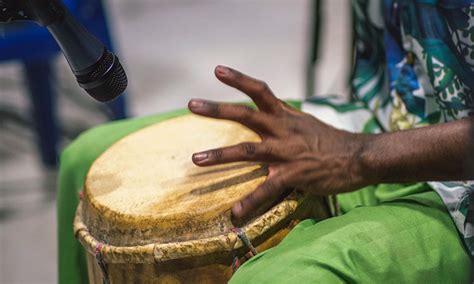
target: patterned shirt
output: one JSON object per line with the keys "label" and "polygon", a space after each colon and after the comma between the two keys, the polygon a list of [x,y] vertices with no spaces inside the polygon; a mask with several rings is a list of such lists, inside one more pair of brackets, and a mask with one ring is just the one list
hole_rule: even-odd
{"label": "patterned shirt", "polygon": [[[352,84],[354,101],[362,101],[371,111],[385,131],[393,131],[419,127],[439,123],[447,122],[474,115],[474,0],[353,0],[353,6],[355,21],[355,46],[356,54]],[[474,255],[474,181],[454,181],[452,182],[429,182],[433,189],[441,196],[468,248]]]}

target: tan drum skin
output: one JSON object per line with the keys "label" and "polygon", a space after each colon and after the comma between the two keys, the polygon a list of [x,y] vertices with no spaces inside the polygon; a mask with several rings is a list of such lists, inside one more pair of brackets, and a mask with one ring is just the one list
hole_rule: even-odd
{"label": "tan drum skin", "polygon": [[[90,283],[102,283],[103,276],[98,262],[104,264],[106,277],[112,283],[225,283],[232,275],[231,264],[236,255],[243,262],[249,249],[232,230],[230,211],[232,204],[247,195],[265,180],[267,173],[265,165],[248,162],[241,162],[209,167],[196,167],[191,160],[192,154],[203,150],[233,145],[243,142],[260,142],[260,137],[249,129],[237,123],[200,117],[190,114],[155,124],[128,135],[114,144],[93,163],[86,177],[83,199],[78,207],[74,224],[74,233],[88,253],[88,266]],[[243,226],[242,230],[253,245],[260,251],[275,246],[300,219],[310,218],[323,219],[329,217],[329,206],[326,199],[306,196],[294,193]]]}

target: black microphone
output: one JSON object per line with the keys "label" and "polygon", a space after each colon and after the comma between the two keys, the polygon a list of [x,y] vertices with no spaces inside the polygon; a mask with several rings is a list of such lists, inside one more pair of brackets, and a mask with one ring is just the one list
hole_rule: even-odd
{"label": "black microphone", "polygon": [[94,36],[85,29],[69,12],[64,5],[61,0],[0,0],[0,23],[5,22],[7,23],[19,20],[31,20],[36,22],[40,25],[46,27],[56,40],[68,62],[68,63],[80,86],[95,99],[102,102],[107,102],[112,100],[125,91],[128,83],[127,77],[123,68],[117,56],[111,52]]}
{"label": "black microphone", "polygon": [[111,101],[125,91],[128,83],[127,77],[123,68],[117,56],[111,52],[95,37],[91,34],[80,24],[66,10],[63,18],[46,26],[57,42],[62,50],[81,88],[98,101],[105,102]]}

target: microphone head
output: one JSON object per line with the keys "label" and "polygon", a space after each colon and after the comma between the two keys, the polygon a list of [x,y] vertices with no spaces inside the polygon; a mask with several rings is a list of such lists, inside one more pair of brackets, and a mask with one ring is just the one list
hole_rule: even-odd
{"label": "microphone head", "polygon": [[83,71],[79,72],[75,72],[76,78],[80,86],[90,95],[95,99],[101,102],[108,102],[114,99],[124,92],[128,84],[127,76],[117,56],[104,48],[104,52],[101,58],[95,64]]}

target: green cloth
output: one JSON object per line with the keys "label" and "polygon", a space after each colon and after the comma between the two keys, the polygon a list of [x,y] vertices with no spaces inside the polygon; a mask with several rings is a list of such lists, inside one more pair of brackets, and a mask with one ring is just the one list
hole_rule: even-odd
{"label": "green cloth", "polygon": [[391,283],[468,283],[470,260],[456,229],[441,199],[427,184],[420,183],[411,185],[386,185],[372,186],[356,192],[339,196],[339,203],[344,215],[327,219],[318,223],[311,219],[300,222],[278,246],[257,255],[241,266],[231,279],[231,283]]}
{"label": "green cloth", "polygon": [[[59,188],[57,199],[58,267],[58,277],[59,283],[70,284],[81,284],[88,283],[86,262],[84,252],[79,243],[75,238],[73,232],[73,222],[76,210],[79,200],[79,193],[82,189],[87,172],[89,168],[96,158],[114,143],[125,136],[146,126],[162,121],[189,113],[186,109],[135,119],[131,119],[113,122],[88,130],[81,135],[63,151],[60,161]],[[289,104],[296,108],[300,109],[301,105],[300,101],[288,101]],[[249,102],[244,104],[252,105]]]}

